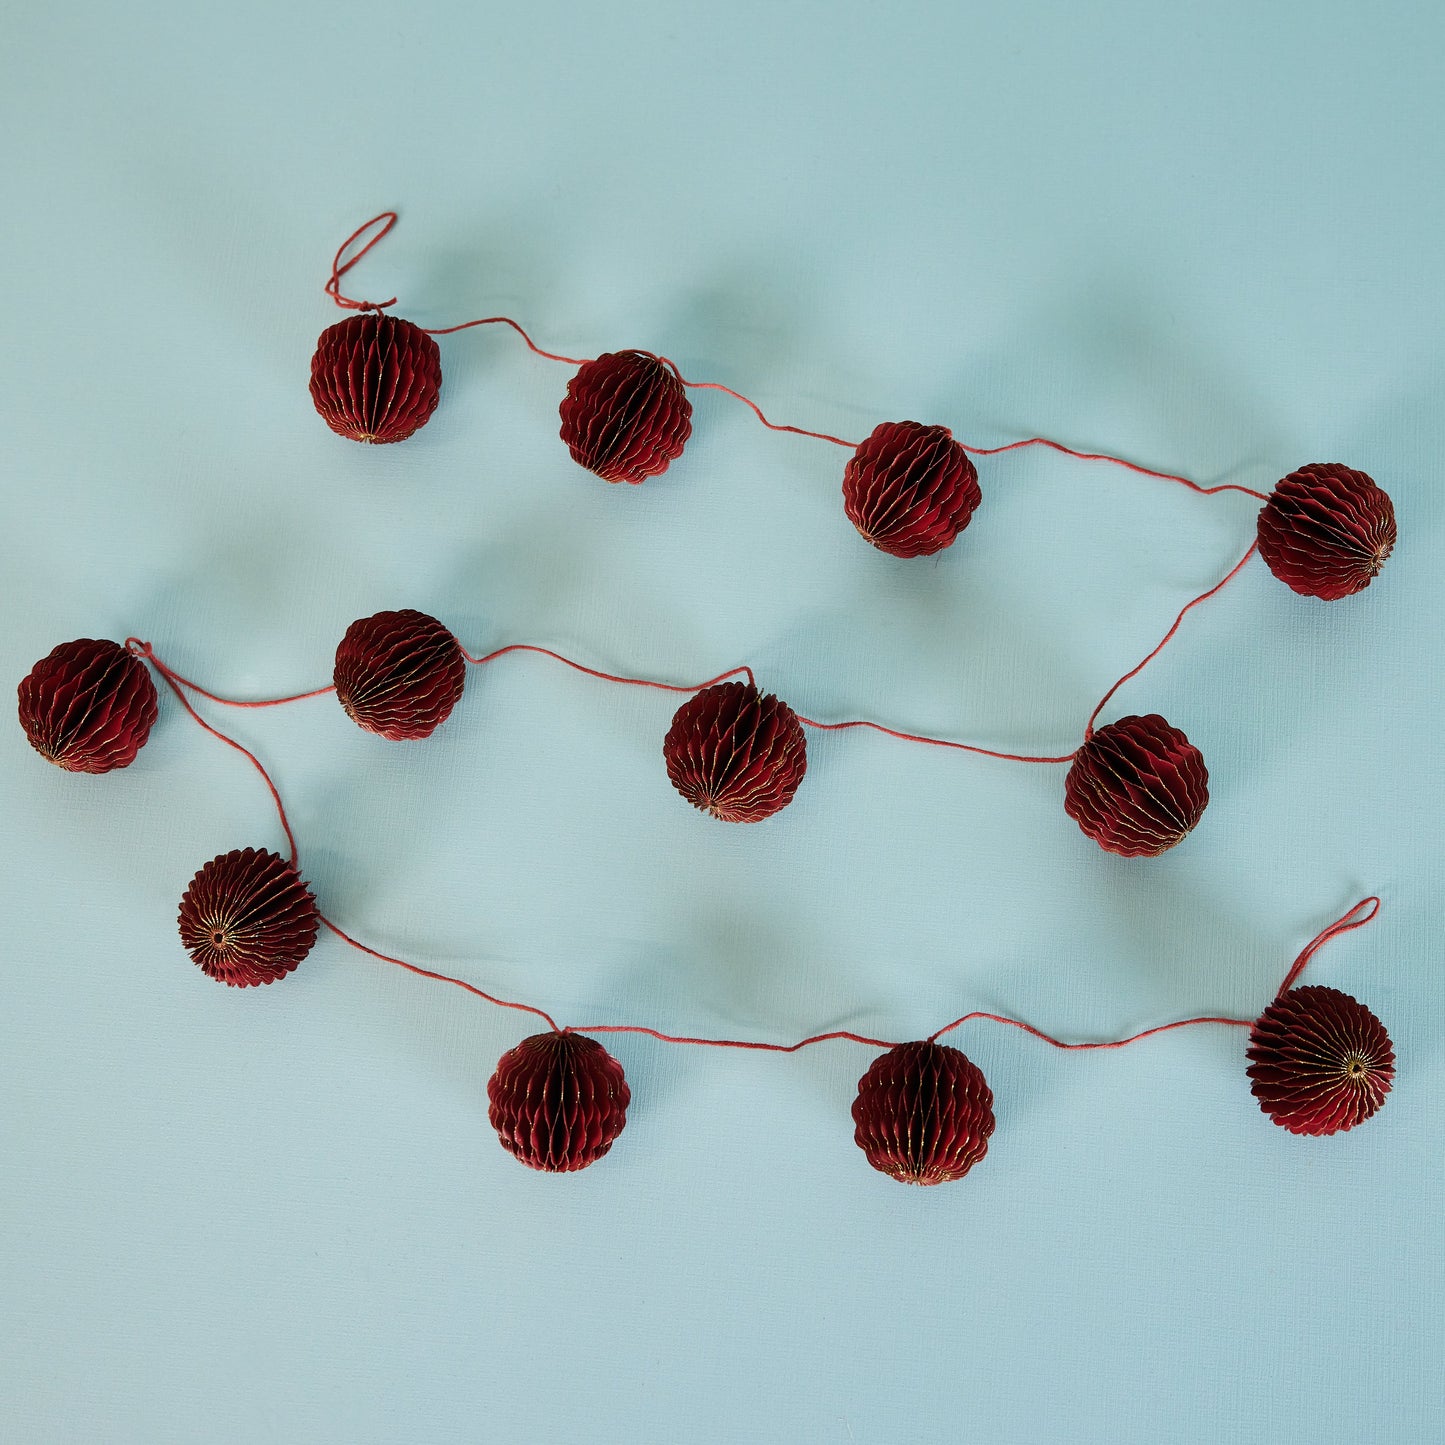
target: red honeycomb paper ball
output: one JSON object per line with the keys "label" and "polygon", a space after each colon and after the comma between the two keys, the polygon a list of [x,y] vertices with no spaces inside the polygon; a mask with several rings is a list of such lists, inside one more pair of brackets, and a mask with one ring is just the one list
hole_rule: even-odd
{"label": "red honeycomb paper ball", "polygon": [[1201,754],[1182,731],[1171,726],[1160,715],[1126,716],[1095,731],[1076,753],[1066,778],[1064,808],[1086,834],[1106,850],[1124,857],[1156,856],[1179,842],[1197,824],[1208,802],[1208,773]]}
{"label": "red honeycomb paper ball", "polygon": [[322,332],[312,359],[310,390],[316,409],[334,433],[364,443],[393,443],[405,440],[427,422],[437,407],[442,377],[439,349],[434,339],[413,323],[381,312],[369,311],[347,318]]}
{"label": "red honeycomb paper ball", "polygon": [[1381,1107],[1391,1087],[1395,1070],[1394,1048],[1382,1023],[1369,1009],[1345,993],[1329,987],[1305,986],[1292,989],[1273,1000],[1253,1025],[1246,1054],[1252,1092],[1264,1113],[1276,1124],[1298,1135],[1323,1136],[1350,1129],[1368,1119]]}
{"label": "red honeycomb paper ball", "polygon": [[156,688],[145,663],[121,645],[111,640],[80,639],[59,645],[35,665],[18,686],[18,718],[32,746],[54,764],[73,772],[102,773],[131,764],[146,741],[159,712]]}
{"label": "red honeycomb paper ball", "polygon": [[984,1156],[995,1125],[992,1093],[981,1071],[960,1050],[931,1041],[902,1043],[876,1059],[860,1081],[852,1112],[856,1127],[855,1140],[873,1167],[904,1184],[933,1185],[960,1179]]}
{"label": "red honeycomb paper ball", "polygon": [[320,920],[315,899],[292,863],[269,851],[248,848],[217,856],[197,872],[180,901],[179,935],[192,958],[207,976],[234,987],[269,984],[292,972],[315,944]]}
{"label": "red honeycomb paper ball", "polygon": [[806,771],[806,740],[797,715],[775,695],[761,693],[753,684],[734,681],[707,686],[677,709],[663,746],[668,777],[679,793],[695,807],[727,822],[757,822],[774,815],[791,801]]}
{"label": "red honeycomb paper ball", "polygon": [[1368,586],[1390,554],[1397,536],[1393,505],[1388,495],[1365,473],[1335,463],[1307,464],[1281,480],[1258,515],[1258,550],[1274,575],[1300,594],[1332,601],[1353,594]]}
{"label": "red honeycomb paper ball", "polygon": [[593,1039],[576,1033],[547,1032],[528,1037],[502,1056],[488,1084],[489,1119],[505,1148],[528,1167],[549,1172],[568,1172],[585,1168],[606,1154],[624,1127],[630,1094],[621,1064]]}
{"label": "red honeycomb paper ball", "polygon": [[930,555],[950,545],[969,522],[981,499],[975,466],[948,428],[907,421],[880,424],[859,446],[844,470],[843,491],[847,516],[866,539],[881,550],[902,558]]}
{"label": "red honeycomb paper ball", "polygon": [[463,693],[467,664],[458,640],[441,622],[417,610],[386,611],[352,622],[337,649],[333,676],[338,699],[350,718],[363,728],[391,740],[426,738],[445,720]]}
{"label": "red honeycomb paper ball", "polygon": [[562,438],[576,462],[610,482],[639,483],[664,471],[682,452],[691,431],[692,410],[681,381],[659,358],[648,352],[631,350],[604,354],[582,365],[571,380],[560,408]]}

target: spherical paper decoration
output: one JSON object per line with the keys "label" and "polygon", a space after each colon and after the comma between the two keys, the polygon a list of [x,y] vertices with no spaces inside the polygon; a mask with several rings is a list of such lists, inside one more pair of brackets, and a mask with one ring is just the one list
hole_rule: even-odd
{"label": "spherical paper decoration", "polygon": [[630,1094],[621,1064],[593,1039],[576,1033],[547,1032],[528,1037],[501,1057],[488,1085],[489,1119],[505,1148],[528,1167],[549,1172],[567,1172],[583,1169],[606,1154],[624,1127]]}
{"label": "spherical paper decoration", "polygon": [[948,428],[907,421],[880,424],[859,446],[844,470],[843,492],[847,516],[866,539],[885,552],[903,558],[930,555],[950,545],[969,522],[981,499],[975,466]]}
{"label": "spherical paper decoration", "polygon": [[960,1050],[932,1041],[902,1043],[876,1059],[860,1081],[852,1112],[856,1127],[855,1140],[873,1167],[904,1184],[933,1185],[960,1179],[984,1156],[995,1125],[992,1093],[981,1071]]}
{"label": "spherical paper decoration", "polygon": [[439,349],[434,339],[412,323],[378,311],[366,311],[335,324],[321,333],[312,362],[310,391],[317,410],[334,433],[365,443],[394,443],[408,438],[429,420],[437,405],[442,378]]}
{"label": "spherical paper decoration", "polygon": [[638,483],[665,470],[682,452],[691,431],[691,407],[680,379],[656,356],[643,351],[631,350],[604,354],[582,365],[571,380],[560,408],[562,438],[577,463],[610,482]]}
{"label": "spherical paper decoration", "polygon": [[1272,1001],[1252,1027],[1247,1052],[1251,1090],[1263,1111],[1275,1123],[1295,1134],[1321,1136],[1347,1130],[1367,1120],[1381,1107],[1391,1087],[1395,1071],[1393,1046],[1382,1023],[1369,1009],[1345,993],[1329,987],[1305,986],[1292,989]]}
{"label": "spherical paper decoration", "polygon": [[363,728],[391,740],[426,738],[445,721],[464,691],[466,660],[456,637],[436,619],[411,609],[383,612],[352,622],[338,647],[333,675],[338,699],[349,716]]}
{"label": "spherical paper decoration", "polygon": [[159,710],[156,688],[145,663],[121,645],[111,640],[80,639],[59,645],[37,664],[18,686],[18,718],[32,746],[54,764],[73,772],[102,773],[129,765],[146,742]]}
{"label": "spherical paper decoration", "polygon": [[194,961],[209,977],[235,987],[269,984],[292,972],[315,944],[320,920],[314,897],[292,864],[273,852],[249,848],[218,856],[198,870],[182,898],[179,913],[180,938]]}
{"label": "spherical paper decoration", "polygon": [[1396,524],[1392,500],[1367,474],[1338,464],[1324,463],[1305,466],[1281,479],[1257,517],[1259,553],[1276,576],[1299,594],[1333,601],[1367,587],[1388,557],[1396,541]]}
{"label": "spherical paper decoration", "polygon": [[806,740],[797,715],[775,695],[761,693],[753,684],[733,681],[705,687],[678,709],[663,744],[668,777],[681,795],[699,809],[727,822],[756,822],[774,815],[791,801],[806,771]]}
{"label": "spherical paper decoration", "polygon": [[1125,857],[1156,856],[1179,842],[1197,823],[1208,802],[1208,774],[1201,754],[1186,737],[1157,714],[1127,716],[1096,730],[1075,755],[1065,782],[1065,809],[1085,833],[1106,850]]}

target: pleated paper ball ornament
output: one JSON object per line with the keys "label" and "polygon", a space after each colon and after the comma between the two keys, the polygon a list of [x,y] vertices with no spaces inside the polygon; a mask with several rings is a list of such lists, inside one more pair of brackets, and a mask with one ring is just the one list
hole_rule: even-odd
{"label": "pleated paper ball ornament", "polygon": [[180,901],[179,934],[192,959],[208,976],[235,988],[269,984],[292,972],[314,946],[320,921],[314,897],[292,864],[273,852],[249,848],[217,856],[198,871]]}
{"label": "pleated paper ball ornament", "polygon": [[905,558],[930,555],[950,545],[969,522],[982,497],[974,464],[948,428],[907,421],[880,424],[859,446],[844,470],[843,491],[846,514],[864,538],[886,553]]}
{"label": "pleated paper ball ornament", "polygon": [[465,690],[466,660],[456,637],[437,619],[412,609],[383,612],[352,622],[337,649],[333,676],[337,697],[346,712],[360,727],[391,740],[424,739],[445,721]]}
{"label": "pleated paper ball ornament", "polygon": [[630,350],[605,354],[583,364],[570,381],[560,409],[562,438],[576,462],[608,481],[637,484],[664,471],[681,454],[691,432],[692,409],[680,379],[655,354]]}
{"label": "pleated paper ball ornament", "polygon": [[146,741],[159,712],[156,688],[145,663],[121,645],[111,640],[81,639],[59,645],[35,665],[18,686],[18,716],[28,740],[35,749],[58,766],[73,772],[102,773],[131,764]]}
{"label": "pleated paper ball ornament", "polygon": [[439,349],[435,340],[415,324],[379,311],[365,311],[330,326],[321,334],[312,360],[310,390],[316,409],[334,433],[364,443],[393,443],[405,440],[427,422],[437,407],[442,376]]}
{"label": "pleated paper ball ornament", "polygon": [[856,1125],[855,1141],[874,1168],[905,1184],[933,1185],[960,1179],[984,1156],[995,1125],[992,1093],[981,1071],[959,1050],[930,1040],[900,1044],[875,1060],[860,1081],[851,1113]]}
{"label": "pleated paper ball ornament", "polygon": [[624,1127],[630,1094],[621,1064],[593,1039],[579,1034],[553,1031],[530,1036],[502,1056],[488,1084],[489,1120],[505,1148],[528,1167],[549,1172],[569,1172],[585,1168],[606,1154]]}
{"label": "pleated paper ball ornament", "polygon": [[1368,475],[1336,463],[1307,465],[1281,479],[1257,517],[1259,553],[1275,576],[1298,593],[1327,600],[1347,597],[1367,587],[1388,557],[1396,541],[1396,524],[1392,500]]}
{"label": "pleated paper ball ornament", "polygon": [[1124,857],[1157,856],[1179,842],[1198,822],[1208,802],[1208,774],[1201,754],[1182,731],[1169,725],[1160,715],[1127,716],[1096,730],[1076,753],[1066,778],[1064,808],[1085,834],[1106,850]]}
{"label": "pleated paper ball ornament", "polygon": [[1263,1111],[1276,1124],[1298,1135],[1324,1136],[1352,1128],[1370,1118],[1382,1106],[1394,1078],[1394,1050],[1383,1024],[1369,1009],[1345,993],[1325,986],[1303,986],[1286,991],[1267,1007],[1252,1027],[1247,1052],[1251,1090]]}
{"label": "pleated paper ball ornament", "polygon": [[703,689],[678,708],[664,742],[664,757],[669,779],[680,794],[695,807],[727,822],[757,822],[774,815],[791,801],[806,771],[806,740],[796,713],[778,698],[761,692],[752,683],[724,682]]}

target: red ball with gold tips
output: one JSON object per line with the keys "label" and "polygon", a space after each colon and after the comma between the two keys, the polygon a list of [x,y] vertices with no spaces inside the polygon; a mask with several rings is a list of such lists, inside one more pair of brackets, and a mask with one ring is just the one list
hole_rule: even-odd
{"label": "red ball with gold tips", "polygon": [[934,1185],[960,1179],[983,1158],[995,1126],[992,1093],[981,1071],[960,1050],[932,1041],[899,1044],[875,1060],[860,1081],[851,1113],[856,1125],[855,1141],[874,1168],[905,1184]]}
{"label": "red ball with gold tips", "polygon": [[1169,725],[1160,715],[1127,716],[1096,730],[1075,754],[1066,779],[1064,808],[1086,834],[1106,850],[1125,857],[1155,856],[1174,846],[1194,828],[1208,803],[1208,773],[1201,754],[1182,731]]}
{"label": "red ball with gold tips", "polygon": [[1280,481],[1257,517],[1259,553],[1274,575],[1299,594],[1335,601],[1365,589],[1379,572],[1397,540],[1396,522],[1392,500],[1367,474],[1333,462],[1303,466]]}
{"label": "red ball with gold tips", "polygon": [[607,1153],[624,1127],[630,1094],[621,1064],[594,1039],[575,1033],[550,1031],[528,1037],[502,1056],[488,1084],[489,1120],[504,1147],[529,1168],[550,1172],[571,1172],[587,1167]]}
{"label": "red ball with gold tips", "polygon": [[333,676],[337,697],[349,717],[363,728],[391,740],[420,739],[429,736],[449,715],[465,690],[466,659],[456,637],[439,620],[412,609],[377,613],[351,623],[337,649]]}
{"label": "red ball with gold tips", "polygon": [[31,670],[18,686],[18,718],[30,744],[53,764],[72,772],[102,773],[129,765],[147,740],[158,714],[157,692],[147,667],[138,657],[113,640],[79,639],[57,646]]}
{"label": "red ball with gold tips", "polygon": [[430,419],[438,404],[442,376],[439,349],[435,340],[415,324],[379,311],[366,311],[337,323],[322,332],[312,359],[310,392],[317,411],[336,434],[364,443],[396,443],[411,436]]}
{"label": "red ball with gold tips", "polygon": [[968,524],[981,499],[976,467],[948,428],[907,421],[880,424],[860,445],[844,469],[843,491],[846,514],[864,538],[885,552],[904,558],[931,555],[950,545]]}
{"label": "red ball with gold tips", "polygon": [[679,793],[694,806],[726,822],[757,822],[774,815],[791,801],[806,771],[806,743],[802,727],[794,711],[774,695],[762,693],[754,684],[734,681],[705,687],[677,710],[662,747],[668,776]]}
{"label": "red ball with gold tips", "polygon": [[267,985],[291,973],[312,949],[318,933],[319,917],[315,899],[293,864],[270,851],[248,848],[217,856],[198,871],[182,897],[179,913],[179,934],[191,957],[207,976],[234,987]]}
{"label": "red ball with gold tips", "polygon": [[576,462],[608,481],[637,484],[662,472],[681,455],[691,432],[691,406],[679,377],[655,355],[644,351],[631,350],[605,354],[583,364],[571,380],[560,408],[562,438]]}
{"label": "red ball with gold tips", "polygon": [[1246,1054],[1252,1093],[1272,1122],[1298,1135],[1324,1136],[1356,1127],[1379,1111],[1391,1087],[1396,1067],[1393,1047],[1383,1024],[1370,1010],[1350,996],[1330,987],[1304,986],[1291,989],[1273,1000],[1252,1026]]}

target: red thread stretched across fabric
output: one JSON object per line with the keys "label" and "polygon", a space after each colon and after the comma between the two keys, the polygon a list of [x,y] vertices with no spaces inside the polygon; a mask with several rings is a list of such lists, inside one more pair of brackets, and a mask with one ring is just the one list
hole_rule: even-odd
{"label": "red thread stretched across fabric", "polygon": [[[639,1034],[672,1044],[791,1054],[820,1043],[843,1040],[880,1048],[896,1048],[899,1043],[840,1029],[818,1033],[790,1044],[669,1034],[644,1025],[610,1024],[560,1027],[546,1011],[526,1003],[503,999],[461,979],[418,965],[363,944],[320,913],[319,921],[343,942],[367,955],[420,976],[453,985],[493,1005],[537,1016],[558,1032]],[[1200,1016],[1155,1026],[1118,1040],[1069,1042],[1057,1038],[1024,1021],[978,1009],[966,1013],[928,1036],[930,1042],[977,1018],[1013,1027],[1062,1050],[1117,1049],[1157,1034],[1202,1024],[1251,1027],[1254,1021],[1223,1016]],[[291,849],[291,862],[296,863],[297,847],[282,800],[267,770],[250,751],[204,720],[185,696],[180,679],[155,654],[150,644],[129,637],[125,645],[156,668],[193,720],[214,737],[248,757],[266,783]],[[1279,989],[1280,995],[1290,988],[1316,952],[1334,936],[1362,927],[1377,915],[1382,901],[1374,895],[1362,900],[1317,935],[1295,960]],[[669,684],[652,684],[673,691],[689,691]],[[512,649],[501,649],[490,658]]]}
{"label": "red thread stretched across fabric", "polygon": [[[1205,496],[1233,490],[1267,502],[1267,494],[1232,482],[1208,487],[1181,475],[1150,468],[1110,454],[1079,450],[1045,437],[1032,437],[993,447],[981,447],[960,442],[965,451],[977,456],[994,455],[1039,445],[1079,460],[1104,462],[1144,476],[1174,482]],[[398,221],[398,213],[386,210],[357,228],[338,248],[324,291],[340,308],[352,310],[381,310],[396,304],[396,296],[384,302],[361,301],[344,296],[340,288],[341,278],[390,232]],[[687,380],[669,358],[659,357],[685,388],[721,391],[746,405],[766,429],[818,439],[855,451],[859,444],[825,432],[770,421],[756,402],[723,383]],[[581,366],[596,358],[577,358],[549,351],[539,346],[516,320],[499,314],[440,328],[420,328],[433,336],[447,335],[476,327],[498,324],[512,328],[535,355],[569,365]],[[385,223],[354,255],[342,261],[349,247],[378,223]]]}
{"label": "red thread stretched across fabric", "polygon": [[150,643],[131,637],[126,639],[125,646],[150,663],[157,670],[190,716],[207,732],[246,757],[261,775],[272,797],[290,849],[290,861],[294,868],[298,861],[298,850],[295,838],[280,795],[268,771],[256,756],[241,744],[207,723],[196,710],[185,695],[179,675],[172,672],[155,654]]}

